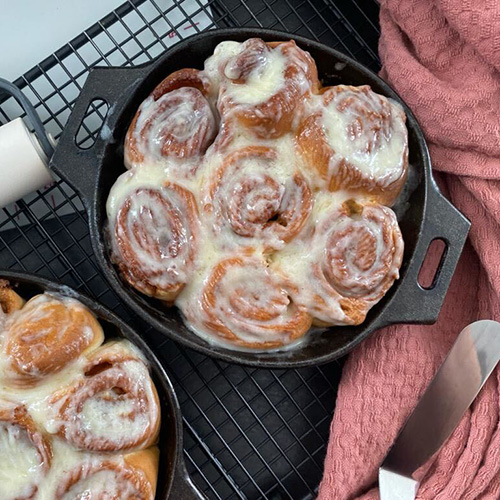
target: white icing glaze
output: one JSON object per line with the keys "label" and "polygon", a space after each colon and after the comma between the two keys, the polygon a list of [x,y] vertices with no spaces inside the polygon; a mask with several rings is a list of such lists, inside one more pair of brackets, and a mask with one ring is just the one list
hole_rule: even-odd
{"label": "white icing glaze", "polygon": [[[44,479],[40,484],[35,500],[54,500],[58,488],[63,478],[75,468],[85,464],[97,464],[106,457],[103,455],[86,453],[77,450],[69,445],[64,441],[56,437],[52,439],[52,445],[53,455],[51,467],[48,473]],[[119,463],[122,459],[118,455],[116,459]]]}
{"label": "white icing glaze", "polygon": [[125,172],[118,177],[111,190],[108,197],[106,206],[108,219],[110,221],[114,221],[119,210],[130,193],[140,188],[156,188],[168,180],[168,176],[163,165],[146,165],[139,168],[134,168]]}
{"label": "white icing glaze", "polygon": [[[296,110],[301,108],[304,100],[318,84],[313,70],[310,56],[290,42],[271,47],[258,39],[250,39],[240,45],[239,50],[232,46],[209,59],[208,72],[214,74],[214,68],[218,68],[219,76],[211,78],[219,84],[218,110],[221,114],[222,128],[227,133],[244,133],[264,139],[270,137],[279,137],[286,133],[294,119]],[[245,123],[245,129],[234,130],[233,121]]]}
{"label": "white icing glaze", "polygon": [[93,453],[83,452],[75,449],[62,440],[56,437],[53,441],[53,454],[52,466],[46,477],[40,485],[39,490],[34,500],[53,500],[59,495],[61,499],[68,500],[92,500],[105,492],[109,495],[101,498],[130,498],[122,496],[116,496],[116,492],[133,494],[135,489],[127,482],[117,482],[117,477],[111,470],[102,470],[95,474],[91,474],[79,481],[66,493],[60,491],[64,485],[63,481],[76,471],[83,471],[82,477],[88,471],[99,469],[102,462],[112,463],[122,467],[125,463],[122,455]]}
{"label": "white icing glaze", "polygon": [[32,491],[33,486],[39,484],[42,479],[44,474],[41,467],[39,455],[36,448],[18,426],[10,424],[4,422],[0,422],[0,497],[3,500],[12,500],[29,496]]}
{"label": "white icing glaze", "polygon": [[218,90],[222,79],[222,75],[221,73],[223,65],[231,58],[239,54],[240,53],[242,44],[234,41],[225,41],[218,44],[214,51],[213,55],[206,60],[204,66],[204,72],[209,79],[213,88]]}
{"label": "white icing glaze", "polygon": [[[21,398],[20,401],[27,405],[30,415],[40,428],[44,428],[50,433],[49,406],[49,399],[51,395],[62,387],[66,386],[70,380],[73,380],[81,376],[86,359],[81,356],[61,371],[52,375],[45,377],[42,383],[31,387],[27,386],[9,385],[0,375],[0,398],[15,399]],[[3,355],[0,360],[5,362],[7,356]]]}
{"label": "white icing glaze", "polygon": [[[126,234],[133,236],[130,240],[132,250],[144,267],[154,273],[160,273],[155,281],[156,286],[163,287],[172,279],[181,282],[187,279],[185,266],[177,264],[179,260],[183,263],[188,259],[189,241],[192,237],[189,233],[189,226],[185,225],[186,236],[174,234],[177,228],[172,225],[172,220],[162,203],[150,196],[148,191],[140,190],[130,197],[130,215],[127,219],[128,228],[120,230],[120,237],[127,237]],[[148,224],[148,237],[159,247],[159,255],[147,251],[143,244],[142,236],[135,231],[135,224],[139,219],[144,224]],[[181,250],[179,259],[178,253],[169,252],[169,247],[163,244],[164,241],[171,241],[179,236],[182,238],[179,245]],[[179,206],[174,197],[172,204],[179,211],[174,217],[181,217]]]}
{"label": "white icing glaze", "polygon": [[[257,44],[246,61],[240,57],[249,45],[228,41],[218,45],[212,56],[205,61],[204,74],[210,81],[211,98],[218,98],[218,109],[223,110],[221,132],[204,155],[194,174],[188,178],[171,168],[168,160],[162,159],[156,166],[144,165],[120,177],[111,191],[107,207],[109,220],[113,221],[124,200],[139,187],[156,187],[167,180],[180,184],[190,190],[197,201],[201,224],[198,229],[195,265],[187,278],[187,283],[175,301],[192,330],[209,342],[234,348],[234,344],[216,336],[201,324],[200,301],[210,276],[217,264],[226,259],[241,255],[243,250],[252,252],[252,257],[269,265],[271,269],[289,276],[296,290],[286,296],[297,298],[303,306],[313,309],[314,305],[310,285],[311,265],[321,260],[326,243],[318,238],[312,243],[316,225],[354,195],[341,189],[333,193],[317,190],[312,193],[312,210],[298,236],[285,243],[282,234],[270,234],[269,228],[258,227],[256,214],[276,211],[289,203],[298,203],[297,191],[289,189],[294,175],[299,173],[310,187],[317,186],[318,173],[309,167],[296,149],[295,132],[302,119],[309,114],[321,112],[322,127],[337,154],[333,155],[331,169],[341,156],[347,159],[368,178],[389,184],[401,174],[405,135],[404,115],[397,103],[385,101],[390,112],[392,129],[389,136],[383,128],[373,154],[357,151],[358,146],[374,137],[349,135],[347,127],[351,127],[355,112],[348,107],[346,112],[340,114],[333,104],[325,110],[321,96],[309,96],[311,83],[307,76],[310,71],[307,58],[301,57],[299,51],[281,46],[265,51]],[[265,303],[270,310],[274,307],[273,292],[263,285],[267,278],[258,271],[247,274],[246,281],[235,269],[224,280],[225,295],[217,307],[229,315],[228,324],[243,342],[273,341],[286,343],[291,340],[286,332],[266,332],[264,328],[249,332],[226,302],[238,293],[256,297],[258,307]],[[274,138],[262,134],[258,138],[238,121],[232,122],[233,113],[250,109],[257,114],[266,108],[261,106],[288,85],[292,95],[303,96],[296,100],[305,105],[294,113],[290,132]],[[223,170],[228,158],[237,151],[254,146],[273,148],[275,154],[272,161],[265,162],[249,157],[237,168]],[[249,236],[234,230],[239,225],[227,213],[238,213],[240,219],[255,225],[258,229]],[[329,297],[329,307],[336,317],[344,315],[338,300]],[[364,105],[377,107],[378,96],[362,97]],[[287,80],[284,75],[291,62],[297,69],[293,78]],[[370,196],[356,193],[357,202],[367,203]],[[242,197],[243,185],[256,186]],[[223,178],[218,189],[213,188],[219,175]],[[283,305],[283,321],[290,306]],[[268,177],[275,181],[274,187],[264,179]],[[245,282],[245,288],[240,291],[238,283]],[[231,123],[230,130],[225,128],[226,123]]]}
{"label": "white icing glaze", "polygon": [[[265,102],[278,92],[285,84],[284,71],[286,67],[286,59],[280,51],[270,51],[267,57],[263,57],[258,67],[252,71],[244,83],[235,83],[231,80],[227,80],[224,88],[225,96],[241,105],[250,105],[254,106]],[[225,69],[225,76],[228,78],[238,78],[230,59]]]}

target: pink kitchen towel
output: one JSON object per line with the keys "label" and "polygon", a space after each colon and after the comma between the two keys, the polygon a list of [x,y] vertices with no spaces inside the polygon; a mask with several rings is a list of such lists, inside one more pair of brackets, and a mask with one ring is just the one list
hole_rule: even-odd
{"label": "pink kitchen towel", "polygon": [[[416,115],[428,140],[434,169],[444,191],[452,201],[472,222],[469,240],[454,277],[438,322],[432,326],[396,326],[377,332],[352,353],[346,363],[339,390],[319,495],[319,500],[378,499],[377,470],[389,447],[461,329],[474,320],[486,318],[500,320],[500,2],[496,0],[381,0],[381,27],[380,54],[383,64],[382,76],[395,88]],[[500,458],[499,393],[500,371],[495,371],[456,430],[430,466],[416,498],[428,500],[500,499]]]}

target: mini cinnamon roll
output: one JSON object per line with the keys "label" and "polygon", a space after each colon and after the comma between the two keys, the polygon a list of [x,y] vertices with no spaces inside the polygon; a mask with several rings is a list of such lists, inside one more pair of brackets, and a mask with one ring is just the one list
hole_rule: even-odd
{"label": "mini cinnamon roll", "polygon": [[183,288],[193,270],[197,244],[198,222],[198,212],[193,193],[179,185],[159,179],[156,183],[143,181],[145,171],[132,170],[120,177],[113,187],[108,200],[108,217],[112,250],[112,259],[119,269],[124,279],[137,290],[149,296],[168,302],[173,301]]}
{"label": "mini cinnamon roll", "polygon": [[253,38],[241,44],[238,53],[227,59],[221,68],[223,75],[220,86],[218,105],[223,124],[236,121],[260,138],[277,138],[290,131],[296,110],[306,97],[318,91],[319,84],[315,62],[308,53],[297,47],[294,41],[265,43],[261,39]]}
{"label": "mini cinnamon roll", "polygon": [[58,372],[81,355],[96,348],[103,342],[104,336],[102,329],[99,323],[90,311],[78,301],[47,294],[42,294],[34,297],[27,302],[22,309],[10,315],[5,324],[4,342],[3,349],[9,363],[7,378],[19,384],[32,385],[37,383],[48,375]]}
{"label": "mini cinnamon roll", "polygon": [[157,441],[160,423],[160,410],[157,392],[144,361],[122,341],[106,344],[91,355],[85,369],[85,376],[73,385],[56,393],[51,397],[49,406],[53,415],[50,431],[56,431],[58,435],[77,448],[94,452],[115,452],[140,448],[146,448]]}
{"label": "mini cinnamon roll", "polygon": [[[394,212],[389,208],[376,204],[362,205],[350,199],[339,208],[334,207],[321,213],[309,246],[310,252],[304,258],[305,268],[297,274],[305,278],[303,286],[294,298],[297,303],[303,305],[314,318],[314,323],[320,325],[356,325],[363,322],[369,309],[380,300],[398,277],[403,256],[404,246],[402,236]],[[289,273],[296,271],[291,265]]]}
{"label": "mini cinnamon roll", "polygon": [[49,442],[38,429],[24,406],[4,400],[0,400],[0,499],[5,500],[31,500],[35,498],[41,483],[51,467],[52,450]]}
{"label": "mini cinnamon roll", "polygon": [[319,107],[301,121],[296,136],[297,150],[306,162],[310,170],[317,173],[319,177],[318,185],[333,191],[344,189],[355,191],[368,195],[372,200],[390,206],[397,197],[406,179],[408,164],[408,142],[404,111],[398,103],[375,93],[367,85],[358,87],[340,85],[322,90],[322,95],[316,98],[319,102]]}
{"label": "mini cinnamon roll", "polygon": [[[129,128],[126,136],[124,160],[127,167],[131,168],[136,165],[162,163],[169,159],[184,160],[176,172],[188,176],[196,171],[199,160],[213,140],[216,134],[216,120],[207,97],[209,90],[209,82],[202,72],[191,68],[175,72],[158,85],[149,97],[142,103]],[[190,159],[197,160],[192,163],[184,161]]]}
{"label": "mini cinnamon roll", "polygon": [[229,248],[237,246],[250,248],[262,245],[265,251],[279,248],[298,234],[308,217],[312,206],[312,194],[304,177],[298,171],[291,175],[276,167],[279,155],[275,149],[263,146],[250,146],[235,151],[226,157],[210,185],[208,199],[205,205],[205,211],[214,215],[213,229],[221,246]]}
{"label": "mini cinnamon roll", "polygon": [[217,263],[204,283],[201,293],[193,300],[182,304],[181,308],[190,325],[200,334],[214,337],[224,343],[236,346],[258,349],[276,348],[290,343],[304,335],[311,325],[311,318],[304,308],[296,304],[291,298],[292,284],[282,276],[268,268],[260,259],[244,257],[233,257]]}
{"label": "mini cinnamon roll", "polygon": [[55,500],[94,499],[145,500],[154,500],[156,485],[156,471],[158,467],[158,451],[155,447],[121,457],[104,460],[92,460],[82,463],[64,476],[60,482],[55,494]]}

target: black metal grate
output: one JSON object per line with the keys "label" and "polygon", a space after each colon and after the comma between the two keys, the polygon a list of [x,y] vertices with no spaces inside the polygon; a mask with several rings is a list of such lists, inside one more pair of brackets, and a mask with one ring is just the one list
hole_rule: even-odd
{"label": "black metal grate", "polygon": [[[38,273],[77,288],[96,298],[130,321],[139,331],[143,331],[167,366],[177,391],[184,416],[186,462],[194,480],[209,498],[224,499],[234,498],[303,499],[315,498],[321,475],[341,362],[318,368],[282,371],[252,369],[218,362],[148,333],[149,327],[139,322],[119,301],[99,272],[93,257],[87,227],[87,221],[80,199],[63,181],[56,180],[53,184],[0,212],[0,267]],[[237,26],[262,26],[296,33],[329,44],[377,70],[378,5],[372,0],[293,0],[129,0],[16,81],[32,101],[50,133],[58,138],[91,67],[95,65],[134,65],[154,58],[179,39],[203,29]],[[103,110],[97,102],[85,120],[79,138],[82,145],[89,145],[99,127]],[[0,104],[0,124],[23,114],[12,98]]]}

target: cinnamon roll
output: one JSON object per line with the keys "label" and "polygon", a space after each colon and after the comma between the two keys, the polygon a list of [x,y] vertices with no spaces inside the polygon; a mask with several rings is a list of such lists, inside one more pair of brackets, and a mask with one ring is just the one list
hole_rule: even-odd
{"label": "cinnamon roll", "polygon": [[190,191],[177,184],[159,179],[156,184],[142,181],[145,170],[136,172],[132,170],[121,177],[115,184],[108,200],[108,216],[113,259],[125,280],[139,291],[149,296],[168,302],[173,301],[183,288],[194,268],[199,229],[198,212],[195,199]]}
{"label": "cinnamon roll", "polygon": [[305,307],[315,319],[314,323],[320,325],[356,325],[363,322],[369,309],[380,300],[398,277],[403,256],[404,246],[402,236],[394,212],[389,208],[376,204],[362,205],[353,200],[345,202],[340,208],[334,206],[320,214],[311,241],[307,243],[309,251],[296,267],[297,261],[281,260],[281,268],[304,278],[303,285],[294,297],[295,301]]}
{"label": "cinnamon roll", "polygon": [[114,459],[98,460],[92,460],[81,464],[69,472],[60,482],[55,495],[55,500],[93,499],[146,500],[154,500],[156,485],[156,472],[158,465],[158,449],[152,448],[124,456],[122,460]]}
{"label": "cinnamon roll", "polygon": [[12,314],[7,318],[4,329],[4,341],[3,350],[8,360],[7,377],[14,382],[31,385],[37,383],[46,376],[58,372],[81,355],[96,348],[103,342],[104,336],[101,326],[90,311],[77,301],[67,298],[61,298],[54,295],[43,294],[34,297],[27,302],[23,308]]}
{"label": "cinnamon roll", "polygon": [[52,396],[50,400],[50,408],[54,414],[50,428],[72,445],[80,449],[96,452],[115,452],[137,448],[147,448],[157,441],[160,423],[160,410],[158,396],[144,361],[123,342],[108,343],[93,353],[89,358],[83,378],[68,388],[63,389]]}
{"label": "cinnamon roll", "polygon": [[[216,134],[216,119],[208,99],[210,85],[203,72],[192,69],[186,69],[175,72],[158,85],[152,93],[142,104],[129,127],[125,141],[125,163],[128,168],[146,163],[162,163],[170,159],[183,161],[176,169],[176,173],[185,176],[192,175],[197,169],[199,160],[213,140]],[[185,161],[194,158],[194,162]]]}
{"label": "cinnamon roll", "polygon": [[291,130],[295,111],[307,96],[318,91],[319,85],[316,66],[310,55],[296,46],[295,41],[266,43],[254,37],[241,44],[237,53],[221,63],[222,78],[220,85],[218,107],[223,123],[236,122],[259,138],[277,138]]}
{"label": "cinnamon roll", "polygon": [[21,309],[25,302],[12,288],[7,280],[0,280],[0,313],[9,314],[17,310]]}
{"label": "cinnamon roll", "polygon": [[263,349],[280,347],[298,339],[305,334],[311,324],[311,318],[304,308],[295,303],[291,297],[293,286],[286,278],[268,268],[266,264],[259,259],[246,257],[233,257],[217,263],[204,283],[201,293],[193,300],[181,305],[183,313],[192,327],[201,334],[216,338],[223,343],[235,346]]}
{"label": "cinnamon roll", "polygon": [[296,138],[298,152],[304,159],[310,170],[317,173],[319,186],[334,191],[346,189],[369,195],[373,200],[388,205],[393,203],[401,190],[406,178],[408,163],[408,142],[404,111],[398,103],[375,93],[367,85],[358,87],[341,85],[323,89],[322,94],[316,98],[319,102],[318,106],[313,106],[313,112],[302,120],[297,131]]}
{"label": "cinnamon roll", "polygon": [[50,444],[38,429],[28,413],[24,405],[0,399],[0,499],[5,500],[31,500],[35,498],[40,485],[50,468],[51,464],[52,452]]}
{"label": "cinnamon roll", "polygon": [[281,247],[299,233],[311,211],[312,195],[305,178],[297,171],[291,175],[275,164],[279,161],[276,149],[263,146],[250,146],[235,151],[225,158],[222,165],[215,175],[209,190],[205,211],[214,215],[213,229],[221,246],[229,249],[236,246],[251,248],[262,244],[267,251]]}

